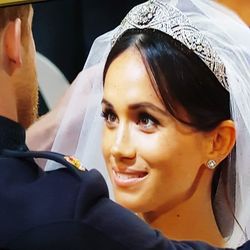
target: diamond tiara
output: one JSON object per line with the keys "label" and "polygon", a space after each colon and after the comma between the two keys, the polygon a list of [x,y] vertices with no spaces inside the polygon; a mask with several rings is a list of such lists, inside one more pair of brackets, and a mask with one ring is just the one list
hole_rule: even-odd
{"label": "diamond tiara", "polygon": [[183,44],[197,54],[200,58],[214,74],[225,89],[229,90],[226,73],[226,69],[222,61],[205,36],[193,25],[191,23],[188,17],[178,9],[168,4],[167,1],[155,0],[151,0],[136,6],[126,15],[112,39],[112,45],[114,45],[121,35],[127,30],[135,28],[140,29],[153,29],[161,31],[169,35]]}

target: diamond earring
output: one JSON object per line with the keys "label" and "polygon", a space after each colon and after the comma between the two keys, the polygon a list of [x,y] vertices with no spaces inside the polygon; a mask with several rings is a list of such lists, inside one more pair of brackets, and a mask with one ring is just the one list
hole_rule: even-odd
{"label": "diamond earring", "polygon": [[215,168],[217,165],[216,161],[214,160],[208,160],[206,164],[207,167],[211,169],[215,169]]}

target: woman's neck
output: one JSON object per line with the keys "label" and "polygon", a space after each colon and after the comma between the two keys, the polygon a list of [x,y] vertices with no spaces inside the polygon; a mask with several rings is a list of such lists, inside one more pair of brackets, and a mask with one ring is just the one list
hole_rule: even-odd
{"label": "woman's neck", "polygon": [[218,247],[224,247],[225,242],[217,226],[213,212],[211,203],[210,192],[203,192],[200,190],[201,192],[197,191],[194,195],[187,200],[175,207],[170,210],[166,211],[156,212],[151,212],[140,215],[145,221],[153,227],[161,231],[166,237],[176,240],[201,240]]}

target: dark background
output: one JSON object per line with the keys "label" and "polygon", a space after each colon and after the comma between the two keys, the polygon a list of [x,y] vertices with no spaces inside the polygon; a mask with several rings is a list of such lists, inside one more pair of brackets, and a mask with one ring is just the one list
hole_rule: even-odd
{"label": "dark background", "polygon": [[96,37],[118,26],[122,19],[133,6],[144,1],[142,0],[118,0],[114,1],[102,0],[56,0],[35,4],[33,5],[34,9],[34,17],[33,26],[34,38],[36,43],[37,51],[45,55],[60,68],[70,82],[72,82],[83,66],[91,45]]}
{"label": "dark background", "polygon": [[[37,50],[51,60],[63,73],[70,83],[72,82],[83,67],[90,48],[95,38],[119,25],[121,21],[130,9],[139,3],[145,2],[141,0],[59,0],[50,1],[39,3],[33,5],[34,10],[33,31]],[[39,115],[45,114],[48,110],[47,106],[40,92],[39,105]]]}

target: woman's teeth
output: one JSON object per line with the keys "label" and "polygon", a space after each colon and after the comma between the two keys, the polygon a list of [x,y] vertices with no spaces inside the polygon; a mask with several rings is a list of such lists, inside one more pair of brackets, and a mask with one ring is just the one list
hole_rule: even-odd
{"label": "woman's teeth", "polygon": [[134,174],[116,173],[117,177],[122,180],[135,179],[144,177],[146,174],[147,173]]}

